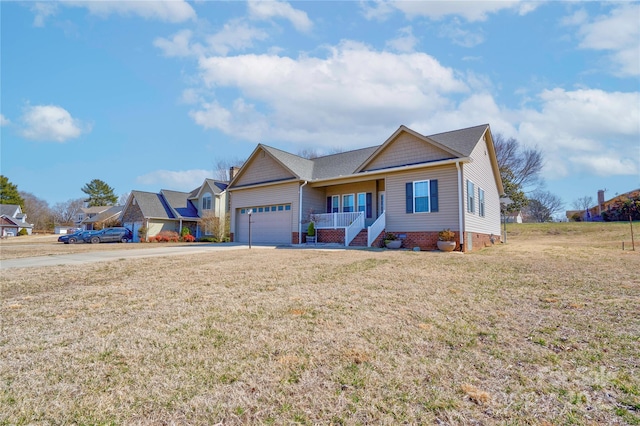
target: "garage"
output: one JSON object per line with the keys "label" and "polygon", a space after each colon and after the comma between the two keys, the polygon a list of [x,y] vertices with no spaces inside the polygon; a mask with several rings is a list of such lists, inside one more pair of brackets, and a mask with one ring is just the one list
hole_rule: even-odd
{"label": "garage", "polygon": [[249,207],[236,210],[236,242],[249,243],[249,217],[251,217],[251,243],[266,243],[291,244],[292,234],[291,204],[280,204],[276,205]]}

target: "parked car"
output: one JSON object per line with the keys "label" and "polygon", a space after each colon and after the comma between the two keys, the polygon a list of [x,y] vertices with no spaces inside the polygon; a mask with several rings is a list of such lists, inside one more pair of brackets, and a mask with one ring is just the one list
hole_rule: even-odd
{"label": "parked car", "polygon": [[84,238],[98,231],[84,231],[80,230],[70,234],[62,235],[58,238],[58,242],[62,242],[66,244],[85,243]]}
{"label": "parked car", "polygon": [[85,242],[89,242],[94,244],[104,242],[121,242],[125,243],[133,240],[133,236],[132,231],[128,229],[123,227],[114,227],[101,230],[84,237],[83,238]]}

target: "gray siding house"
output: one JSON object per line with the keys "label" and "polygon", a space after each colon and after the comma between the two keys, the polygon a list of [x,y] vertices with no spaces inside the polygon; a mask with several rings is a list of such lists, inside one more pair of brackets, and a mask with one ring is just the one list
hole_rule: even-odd
{"label": "gray siding house", "polygon": [[468,251],[480,248],[500,240],[500,210],[499,197],[503,192],[490,127],[485,125],[425,136],[402,125],[381,145],[311,159],[307,159],[263,144],[257,146],[229,186],[230,199],[231,237],[234,242],[249,242],[249,220],[251,220],[251,242],[294,244],[304,243],[308,222],[313,221],[316,225],[318,242],[337,242],[345,245],[378,246],[385,232],[395,233],[407,248],[435,249],[439,231],[448,228],[456,233],[458,250]]}

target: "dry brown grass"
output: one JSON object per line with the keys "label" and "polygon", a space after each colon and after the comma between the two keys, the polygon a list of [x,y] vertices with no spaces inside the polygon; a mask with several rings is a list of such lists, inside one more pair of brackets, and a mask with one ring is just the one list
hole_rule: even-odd
{"label": "dry brown grass", "polygon": [[506,424],[640,424],[640,253],[560,242],[546,235],[512,236],[509,244],[466,255],[388,251],[242,250],[184,257],[137,259],[91,265],[3,270],[0,345],[0,424]]}

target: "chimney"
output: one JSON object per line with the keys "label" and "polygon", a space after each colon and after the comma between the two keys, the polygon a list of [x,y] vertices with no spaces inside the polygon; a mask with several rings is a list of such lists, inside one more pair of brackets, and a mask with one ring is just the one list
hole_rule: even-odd
{"label": "chimney", "polygon": [[602,214],[603,206],[605,201],[604,198],[605,190],[598,190],[597,195],[598,208],[599,214]]}
{"label": "chimney", "polygon": [[240,169],[240,167],[235,166],[231,166],[229,170],[229,177],[230,181],[233,180],[238,173]]}

